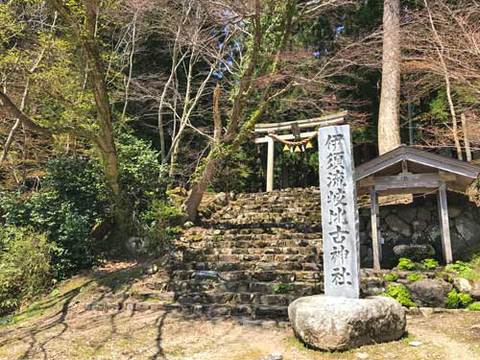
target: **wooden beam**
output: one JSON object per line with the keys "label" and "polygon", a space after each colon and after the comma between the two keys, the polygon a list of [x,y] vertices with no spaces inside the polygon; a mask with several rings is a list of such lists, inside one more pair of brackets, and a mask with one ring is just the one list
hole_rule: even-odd
{"label": "wooden beam", "polygon": [[[396,189],[392,189],[381,191],[377,191],[378,195],[381,196],[393,195],[418,194],[422,194],[431,193],[435,192],[438,188],[439,187],[425,188],[420,188],[415,188]],[[361,192],[362,194],[366,192]]]}
{"label": "wooden beam", "polygon": [[399,175],[389,176],[374,177],[374,187],[376,191],[383,191],[395,189],[404,189],[409,188],[413,189],[418,188],[437,188],[442,180],[438,173],[426,173],[420,174],[400,173]]}
{"label": "wooden beam", "polygon": [[307,128],[316,126],[324,124],[324,126],[344,123],[344,118],[347,114],[347,112],[339,113],[328,115],[321,117],[309,119],[293,121],[277,123],[273,123],[259,124],[255,125],[255,133],[266,133],[278,131],[283,130],[290,130],[292,125],[298,125],[299,128]]}
{"label": "wooden beam", "polygon": [[269,137],[267,142],[268,146],[267,153],[267,164],[266,185],[266,191],[270,193],[273,189],[274,171],[274,142],[273,138]]}
{"label": "wooden beam", "polygon": [[444,182],[439,186],[438,193],[438,202],[439,218],[442,237],[442,246],[443,254],[446,264],[451,263],[453,260],[451,244],[449,222],[448,211],[447,196],[446,185]]}
{"label": "wooden beam", "polygon": [[370,188],[371,212],[371,235],[372,239],[373,261],[373,267],[376,271],[381,269],[382,252],[380,240],[379,221],[379,213],[378,198],[377,194],[374,189],[375,188]]}
{"label": "wooden beam", "polygon": [[[268,136],[264,136],[264,137],[254,139],[255,144],[267,143],[272,137]],[[288,134],[284,135],[277,135],[277,139],[278,138],[282,140],[295,140],[295,136],[292,134]],[[311,132],[306,132],[300,133],[300,138],[307,138],[312,137],[318,133],[315,131],[309,131]]]}

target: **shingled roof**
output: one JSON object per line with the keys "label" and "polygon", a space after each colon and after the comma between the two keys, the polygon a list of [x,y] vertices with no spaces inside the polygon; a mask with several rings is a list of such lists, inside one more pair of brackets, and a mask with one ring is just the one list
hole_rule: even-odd
{"label": "shingled roof", "polygon": [[447,184],[448,187],[459,191],[465,191],[480,174],[480,167],[475,165],[451,158],[446,157],[405,145],[402,145],[397,148],[359,166],[355,170],[356,180],[359,181],[371,176],[382,176],[395,175],[402,172],[402,163],[406,162],[409,172],[415,174],[439,172],[439,171],[449,173],[455,175],[455,180],[451,181]]}

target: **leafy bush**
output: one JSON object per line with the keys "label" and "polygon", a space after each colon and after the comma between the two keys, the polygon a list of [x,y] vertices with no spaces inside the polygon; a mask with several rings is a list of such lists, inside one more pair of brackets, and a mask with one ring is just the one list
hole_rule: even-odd
{"label": "leafy bush", "polygon": [[432,270],[436,269],[439,265],[438,261],[434,259],[430,259],[430,258],[428,259],[424,259],[422,263],[423,267],[428,270]]}
{"label": "leafy bush", "polygon": [[52,275],[50,264],[50,259],[51,247],[48,243],[46,236],[35,233],[32,229],[9,227],[0,228],[0,315],[4,315],[13,311],[20,306],[21,302],[25,300],[30,299],[38,295],[51,285]]}
{"label": "leafy bush", "polygon": [[6,225],[21,227],[30,227],[37,232],[46,234],[51,245],[52,265],[56,277],[63,278],[70,276],[80,269],[87,268],[95,264],[96,258],[93,239],[91,235],[92,228],[106,218],[108,209],[107,193],[102,181],[98,174],[98,166],[92,161],[84,158],[72,157],[64,157],[50,161],[47,165],[47,173],[45,177],[42,190],[27,197],[18,192],[3,195],[0,205]]}
{"label": "leafy bush", "polygon": [[479,257],[474,257],[470,263],[459,261],[452,264],[448,264],[444,269],[448,272],[454,273],[460,277],[469,280],[476,280],[480,279],[480,262]]}
{"label": "leafy bush", "polygon": [[384,280],[390,282],[394,282],[398,280],[398,275],[396,273],[392,272],[390,273],[388,273],[384,275]]}
{"label": "leafy bush", "polygon": [[401,304],[404,306],[409,307],[416,307],[416,305],[412,298],[410,293],[409,291],[404,285],[400,284],[389,284],[387,287],[386,292],[381,295],[385,296],[390,297],[396,300]]}
{"label": "leafy bush", "polygon": [[475,311],[480,311],[480,301],[475,301],[477,302],[472,302],[472,303],[468,305],[468,310]]}
{"label": "leafy bush", "polygon": [[143,213],[140,220],[142,225],[142,232],[140,235],[144,237],[146,241],[145,249],[148,255],[155,256],[161,254],[162,250],[169,246],[172,240],[181,230],[179,226],[184,215],[178,207],[164,200],[155,200],[152,205],[151,208]]}
{"label": "leafy bush", "polygon": [[167,180],[162,181],[161,174],[162,168],[159,162],[159,153],[152,148],[151,144],[134,136],[132,133],[123,131],[117,135],[117,149],[119,164],[120,179],[127,199],[131,207],[136,213],[140,213],[149,209],[155,199],[163,198],[167,185]]}
{"label": "leafy bush", "polygon": [[458,292],[454,289],[448,293],[446,301],[446,307],[449,308],[464,308],[468,306],[469,304],[473,302],[473,301],[472,297],[468,294],[460,292]]}
{"label": "leafy bush", "polygon": [[411,282],[414,282],[419,280],[423,278],[423,276],[421,274],[417,273],[414,273],[407,275],[407,280]]}
{"label": "leafy bush", "polygon": [[455,261],[457,262],[446,265],[445,270],[449,272],[460,273],[466,270],[470,269],[470,267],[468,263],[461,261]]}
{"label": "leafy bush", "polygon": [[416,264],[410,259],[406,258],[400,258],[398,263],[397,268],[401,270],[413,270],[416,268]]}

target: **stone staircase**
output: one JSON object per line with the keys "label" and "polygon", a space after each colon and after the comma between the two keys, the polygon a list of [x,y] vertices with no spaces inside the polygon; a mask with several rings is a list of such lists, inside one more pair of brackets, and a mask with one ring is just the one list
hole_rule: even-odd
{"label": "stone staircase", "polygon": [[174,301],[184,310],[197,314],[205,314],[209,316],[245,316],[255,319],[287,319],[287,305],[297,297],[321,293],[323,289],[321,267],[322,245],[319,190],[314,188],[281,190],[268,193],[244,194],[238,195],[204,221],[201,227],[196,227],[186,230],[175,246],[181,251],[181,258],[173,267],[169,286],[174,295]]}

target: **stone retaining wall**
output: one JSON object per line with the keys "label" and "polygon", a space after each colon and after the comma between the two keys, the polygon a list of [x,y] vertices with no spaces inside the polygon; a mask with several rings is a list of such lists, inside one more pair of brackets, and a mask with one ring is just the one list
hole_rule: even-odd
{"label": "stone retaining wall", "polygon": [[[412,204],[384,206],[380,207],[380,222],[383,256],[382,266],[391,267],[396,265],[400,253],[408,254],[409,250],[418,250],[428,252],[429,247],[435,253],[431,256],[427,256],[442,261],[441,234],[440,229],[436,195],[430,195],[415,198]],[[454,193],[448,193],[448,200],[451,240],[454,260],[468,259],[474,253],[480,251],[480,209],[465,196]],[[372,267],[372,250],[370,212],[370,208],[360,208],[360,232],[362,267]]]}

